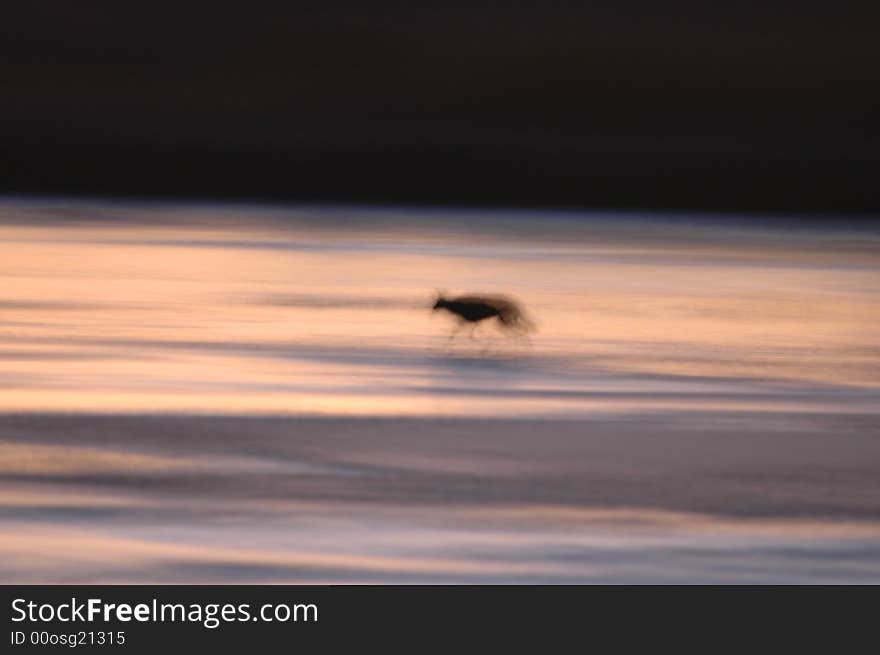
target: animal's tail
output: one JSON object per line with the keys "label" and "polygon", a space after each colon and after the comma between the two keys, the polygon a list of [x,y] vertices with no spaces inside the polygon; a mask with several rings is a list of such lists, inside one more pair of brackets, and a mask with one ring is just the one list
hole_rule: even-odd
{"label": "animal's tail", "polygon": [[506,300],[497,304],[499,323],[506,329],[525,335],[536,330],[537,326],[531,319],[527,317],[521,308],[514,301]]}

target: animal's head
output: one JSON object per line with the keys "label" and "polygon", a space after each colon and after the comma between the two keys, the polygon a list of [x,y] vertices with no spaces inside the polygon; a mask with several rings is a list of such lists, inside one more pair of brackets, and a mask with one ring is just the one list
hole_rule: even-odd
{"label": "animal's head", "polygon": [[443,291],[438,291],[435,301],[432,307],[432,310],[442,309],[446,304],[446,300],[443,295]]}

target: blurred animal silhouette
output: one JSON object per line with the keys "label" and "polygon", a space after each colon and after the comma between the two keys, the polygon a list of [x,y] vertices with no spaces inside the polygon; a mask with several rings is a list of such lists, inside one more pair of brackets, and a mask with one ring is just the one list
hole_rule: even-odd
{"label": "blurred animal silhouette", "polygon": [[510,298],[505,296],[491,295],[468,295],[451,298],[445,297],[439,292],[432,310],[444,309],[456,316],[459,323],[450,336],[451,341],[465,326],[470,325],[471,329],[470,337],[474,339],[474,331],[482,321],[497,317],[498,327],[517,336],[527,338],[527,334],[535,329],[534,323],[527,318],[520,305]]}

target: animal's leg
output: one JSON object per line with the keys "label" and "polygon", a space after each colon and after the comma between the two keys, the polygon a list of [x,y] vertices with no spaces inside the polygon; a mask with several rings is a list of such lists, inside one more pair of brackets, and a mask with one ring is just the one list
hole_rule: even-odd
{"label": "animal's leg", "polygon": [[457,335],[464,327],[464,322],[459,321],[453,329],[449,336],[448,343],[451,343]]}
{"label": "animal's leg", "polygon": [[490,334],[484,342],[483,348],[481,350],[481,354],[484,355],[488,353],[490,349],[494,344],[493,339]]}
{"label": "animal's leg", "polygon": [[498,334],[494,330],[490,330],[486,332],[486,344],[482,351],[484,355],[489,352],[494,352],[498,350]]}

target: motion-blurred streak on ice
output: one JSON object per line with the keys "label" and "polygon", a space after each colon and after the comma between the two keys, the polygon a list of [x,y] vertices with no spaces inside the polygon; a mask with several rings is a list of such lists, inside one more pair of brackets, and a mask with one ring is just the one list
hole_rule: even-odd
{"label": "motion-blurred streak on ice", "polygon": [[[832,224],[791,218],[590,213],[187,204],[7,197],[0,207],[0,582],[880,582],[880,230],[868,223]],[[429,311],[437,291],[512,294],[539,324],[530,347],[489,328],[449,345],[450,321]]]}
{"label": "motion-blurred streak on ice", "polygon": [[871,415],[666,412],[656,415],[557,420],[212,416],[27,414],[0,416],[0,527],[0,578],[12,582],[828,582],[880,582],[880,432]]}
{"label": "motion-blurred streak on ice", "polygon": [[[770,405],[789,387],[795,396],[823,389],[851,390],[857,411],[865,410],[864,393],[880,389],[880,359],[876,328],[880,321],[880,236],[869,230],[789,230],[790,239],[780,225],[711,220],[690,229],[675,216],[541,215],[487,213],[464,221],[456,214],[348,209],[173,206],[6,199],[0,227],[0,377],[2,410],[175,411],[499,415],[575,415],[605,404],[637,410],[680,401],[675,395],[657,393],[651,376],[667,376],[670,385],[697,384],[723,408],[737,404],[742,393],[766,393]],[[477,344],[460,343],[450,352],[445,342],[449,324],[426,309],[436,289],[514,293],[538,321],[540,332],[529,349],[487,328]],[[579,398],[575,392],[598,385],[619,389],[624,378],[627,395]],[[846,410],[849,396],[833,391],[824,406]],[[480,389],[509,393],[492,398]],[[538,396],[528,390],[561,393]]]}
{"label": "motion-blurred streak on ice", "polygon": [[[745,524],[689,515],[662,515],[626,510],[585,516],[575,524],[556,526],[508,518],[491,524],[474,522],[463,511],[432,527],[430,509],[388,516],[339,516],[318,508],[307,518],[290,522],[263,520],[263,532],[250,534],[247,540],[217,538],[219,528],[180,528],[172,534],[148,525],[120,531],[19,527],[0,545],[1,575],[10,582],[121,583],[153,582],[178,583],[375,583],[398,582],[468,583],[876,583],[880,578],[880,532],[877,527],[841,524],[833,530],[807,523],[762,522]],[[233,534],[237,525],[230,524],[225,534]]]}

